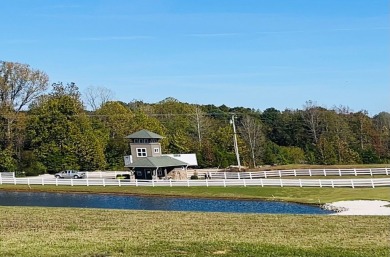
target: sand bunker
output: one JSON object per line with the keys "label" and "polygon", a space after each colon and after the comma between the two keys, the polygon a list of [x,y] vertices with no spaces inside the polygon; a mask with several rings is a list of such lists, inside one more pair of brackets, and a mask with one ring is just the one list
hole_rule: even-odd
{"label": "sand bunker", "polygon": [[372,200],[356,200],[354,201],[343,201],[335,202],[327,204],[328,209],[336,210],[337,212],[330,215],[390,215],[390,206],[390,202],[386,201]]}

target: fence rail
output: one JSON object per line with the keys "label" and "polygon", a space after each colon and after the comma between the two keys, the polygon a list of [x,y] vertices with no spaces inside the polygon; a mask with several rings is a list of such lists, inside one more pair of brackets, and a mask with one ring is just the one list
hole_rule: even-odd
{"label": "fence rail", "polygon": [[211,178],[220,179],[258,179],[263,178],[282,177],[295,176],[293,177],[304,176],[351,176],[368,175],[372,176],[377,175],[390,175],[390,168],[367,168],[365,169],[302,169],[280,170],[267,171],[251,172],[205,172],[201,170],[192,170],[187,172],[188,179],[189,178],[196,173],[200,177],[204,177],[207,173]]}
{"label": "fence rail", "polygon": [[[221,172],[216,169],[212,170],[187,170],[187,178],[190,179],[195,173],[201,178],[205,176],[205,174],[209,175],[213,179],[253,179],[283,177],[315,176],[352,176],[367,175],[371,176],[378,175],[390,175],[390,168],[368,168],[362,169],[302,169],[280,170],[265,171],[251,172]],[[97,171],[92,172],[86,172],[86,178],[114,178],[120,174],[129,174],[129,171]]]}
{"label": "fence rail", "polygon": [[38,178],[4,178],[0,177],[0,184],[26,185],[30,185],[81,186],[148,186],[155,187],[159,186],[172,187],[177,186],[186,187],[203,186],[208,187],[217,186],[221,187],[236,186],[246,187],[251,186],[257,186],[266,187],[270,186],[275,187],[348,187],[354,188],[359,187],[390,187],[390,178],[349,179],[274,179],[219,179],[193,180],[127,180],[98,178],[96,179],[68,179]]}

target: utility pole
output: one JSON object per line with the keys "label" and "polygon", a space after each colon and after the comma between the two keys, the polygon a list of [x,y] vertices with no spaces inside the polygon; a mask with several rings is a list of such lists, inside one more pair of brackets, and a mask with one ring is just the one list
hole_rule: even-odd
{"label": "utility pole", "polygon": [[199,147],[201,150],[202,144],[201,132],[200,125],[199,109],[199,107],[198,106],[194,107],[197,109],[195,109],[196,113],[197,127],[198,135]]}
{"label": "utility pole", "polygon": [[230,122],[232,124],[233,128],[233,133],[234,147],[237,160],[238,167],[239,171],[241,171],[241,167],[239,154],[237,140],[237,136],[235,124],[234,118],[234,114],[233,114],[231,119]]}

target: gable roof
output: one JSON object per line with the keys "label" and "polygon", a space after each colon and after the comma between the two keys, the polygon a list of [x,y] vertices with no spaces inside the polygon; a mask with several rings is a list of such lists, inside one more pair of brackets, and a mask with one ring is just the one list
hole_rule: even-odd
{"label": "gable roof", "polygon": [[179,160],[173,158],[168,156],[161,156],[159,157],[147,157],[139,158],[135,161],[132,163],[128,165],[125,167],[134,168],[138,167],[143,168],[148,168],[169,167],[176,167],[187,166],[188,164]]}
{"label": "gable roof", "polygon": [[144,129],[129,135],[124,138],[133,139],[160,139],[165,138],[162,136],[147,130]]}

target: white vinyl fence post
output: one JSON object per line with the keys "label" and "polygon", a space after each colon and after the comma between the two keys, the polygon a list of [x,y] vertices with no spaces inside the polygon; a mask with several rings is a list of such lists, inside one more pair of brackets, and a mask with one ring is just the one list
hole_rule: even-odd
{"label": "white vinyl fence post", "polygon": [[267,171],[264,171],[264,177],[267,178]]}
{"label": "white vinyl fence post", "polygon": [[319,178],[319,183],[321,189],[322,187],[321,178],[320,180]]}
{"label": "white vinyl fence post", "polygon": [[224,178],[223,182],[225,188],[226,186],[226,180]]}
{"label": "white vinyl fence post", "polygon": [[71,186],[73,186],[73,179],[71,179]]}
{"label": "white vinyl fence post", "polygon": [[135,183],[136,187],[138,187],[138,180],[136,178]]}
{"label": "white vinyl fence post", "polygon": [[372,177],[371,180],[372,188],[376,188],[375,187]]}
{"label": "white vinyl fence post", "polygon": [[102,182],[104,188],[105,186],[105,179],[102,179]]}
{"label": "white vinyl fence post", "polygon": [[371,167],[369,170],[370,170],[370,175],[373,176]]}
{"label": "white vinyl fence post", "polygon": [[334,183],[332,178],[331,183],[333,189],[334,187]]}
{"label": "white vinyl fence post", "polygon": [[169,183],[170,183],[170,187],[172,187],[172,180],[170,178]]}
{"label": "white vinyl fence post", "polygon": [[386,167],[385,169],[386,175],[390,175],[388,173],[388,168]]}
{"label": "white vinyl fence post", "polygon": [[44,178],[42,178],[42,187],[45,183],[44,182]]}
{"label": "white vinyl fence post", "polygon": [[261,177],[260,179],[261,187],[264,187],[263,183],[263,179]]}
{"label": "white vinyl fence post", "polygon": [[56,186],[58,186],[58,178],[56,178]]}
{"label": "white vinyl fence post", "polygon": [[28,178],[27,182],[28,180],[28,186],[30,186],[30,178]]}
{"label": "white vinyl fence post", "polygon": [[[249,176],[251,180],[252,178],[252,172],[249,172]],[[387,169],[386,167],[386,171],[387,173]]]}
{"label": "white vinyl fence post", "polygon": [[244,187],[246,187],[246,182],[244,178],[243,181]]}
{"label": "white vinyl fence post", "polygon": [[310,168],[309,171],[309,176],[312,176],[312,173]]}
{"label": "white vinyl fence post", "polygon": [[355,167],[354,170],[354,175],[357,176],[357,172]]}
{"label": "white vinyl fence post", "polygon": [[206,187],[208,187],[208,179],[206,179]]}
{"label": "white vinyl fence post", "polygon": [[296,171],[294,168],[294,176],[296,177],[297,176]]}
{"label": "white vinyl fence post", "polygon": [[278,170],[279,177],[281,178],[282,177],[281,172],[282,171]]}
{"label": "white vinyl fence post", "polygon": [[89,179],[87,177],[86,182],[87,186],[89,186]]}
{"label": "white vinyl fence post", "polygon": [[16,185],[16,178],[14,176],[14,185]]}
{"label": "white vinyl fence post", "polygon": [[281,177],[280,180],[280,186],[283,187],[283,183]]}
{"label": "white vinyl fence post", "polygon": [[299,183],[300,187],[302,187],[302,183],[301,179],[299,179]]}
{"label": "white vinyl fence post", "polygon": [[342,176],[341,171],[341,169],[339,169],[338,168],[339,176]]}
{"label": "white vinyl fence post", "polygon": [[327,176],[326,171],[326,169],[323,169],[324,176]]}
{"label": "white vinyl fence post", "polygon": [[351,179],[351,184],[352,188],[355,188],[354,185],[353,179]]}

